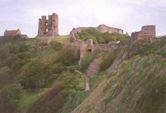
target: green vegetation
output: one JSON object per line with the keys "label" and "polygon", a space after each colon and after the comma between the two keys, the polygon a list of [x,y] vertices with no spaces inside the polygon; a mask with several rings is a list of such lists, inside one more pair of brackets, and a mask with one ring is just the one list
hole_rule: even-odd
{"label": "green vegetation", "polygon": [[116,33],[108,34],[110,33],[102,33],[98,32],[95,28],[91,28],[84,30],[81,32],[77,34],[77,38],[83,40],[91,39],[95,42],[93,43],[99,44],[97,43],[102,44],[108,43],[112,41],[123,41],[128,40],[128,37],[125,35],[120,34]]}
{"label": "green vegetation", "polygon": [[[0,54],[0,88],[1,86],[0,93],[0,100],[5,101],[7,103],[5,107],[2,102],[0,105],[4,109],[0,109],[0,112],[6,113],[10,109],[17,112],[24,112],[27,110],[33,113],[33,109],[37,113],[33,107],[42,104],[40,100],[48,95],[50,95],[46,89],[50,89],[50,91],[54,92],[54,88],[63,86],[62,92],[58,90],[59,96],[52,95],[52,105],[56,106],[59,102],[54,102],[61,99],[61,93],[66,96],[59,107],[57,107],[55,111],[62,109],[63,105],[67,100],[68,96],[72,96],[74,91],[74,93],[80,92],[83,88],[83,76],[76,72],[79,70],[78,61],[79,57],[73,48],[69,46],[63,49],[61,44],[57,42],[53,42],[49,46],[46,41],[41,40],[37,39],[21,39],[17,38],[9,39],[8,38],[0,41],[0,52],[4,54]],[[49,107],[47,109],[54,109],[49,104],[44,105]],[[52,85],[58,83],[62,84],[60,86]]]}
{"label": "green vegetation", "polygon": [[23,94],[19,101],[17,105],[18,109],[23,112],[27,109],[36,101],[49,89],[45,88],[47,89],[42,89],[37,91],[31,92],[25,90],[23,93]]}
{"label": "green vegetation", "polygon": [[67,101],[64,105],[62,109],[61,113],[69,113],[73,111],[75,107],[76,108],[79,104],[81,104],[82,101],[88,96],[90,92],[76,92],[78,93],[74,93],[69,97],[68,97]]}
{"label": "green vegetation", "polygon": [[[120,40],[123,42],[121,48],[106,52],[95,53],[92,55],[90,54],[81,61],[81,66],[78,65],[79,57],[79,53],[72,47],[70,45],[63,47],[61,43],[69,43],[69,36],[59,36],[52,42],[48,44],[47,40],[33,39],[8,38],[0,40],[0,113],[60,113],[109,113],[160,113],[164,113],[166,104],[166,75],[165,77],[166,69],[166,38],[158,39],[152,43],[148,43],[143,41],[137,41],[131,42],[124,36],[117,34],[108,34],[106,33],[102,34],[93,29],[89,29],[78,34],[78,37],[82,40],[86,40],[86,38],[94,39],[95,43],[108,43],[112,41]],[[91,79],[92,87],[91,91],[87,92],[84,91],[84,76],[83,74],[94,59],[99,57],[103,60],[100,66],[100,71]]]}
{"label": "green vegetation", "polygon": [[62,43],[69,43],[70,41],[70,36],[68,35],[64,35],[62,36],[58,36],[52,39],[54,40],[54,41]]}
{"label": "green vegetation", "polygon": [[118,55],[120,51],[121,50],[117,49],[115,50],[114,50],[110,52],[104,52],[100,55],[102,55],[102,62],[100,66],[100,71],[104,71],[110,67],[113,63]]}
{"label": "green vegetation", "polygon": [[[81,105],[76,108],[72,113],[91,113],[91,112],[95,113],[99,112],[104,113],[123,113],[121,112],[128,113],[161,113],[165,112],[166,101],[166,92],[165,88],[166,84],[166,75],[165,77],[166,69],[166,62],[165,57],[162,52],[157,51],[165,51],[165,47],[166,39],[158,39],[156,42],[150,44],[148,43],[135,42],[132,44],[122,49],[125,53],[127,52],[128,54],[121,64],[113,68],[106,77],[94,90],[87,99],[83,101]],[[117,58],[113,64],[119,61]],[[121,52],[118,54],[121,55]],[[140,47],[142,48],[137,48]]]}
{"label": "green vegetation", "polygon": [[88,67],[91,62],[97,57],[97,54],[95,53],[91,54],[87,53],[80,63],[80,69],[82,72],[86,72],[85,71]]}
{"label": "green vegetation", "polygon": [[18,104],[18,103],[21,98],[23,94],[23,90],[21,85],[19,84],[12,84],[8,86],[3,89],[2,91],[9,99],[12,104]]}

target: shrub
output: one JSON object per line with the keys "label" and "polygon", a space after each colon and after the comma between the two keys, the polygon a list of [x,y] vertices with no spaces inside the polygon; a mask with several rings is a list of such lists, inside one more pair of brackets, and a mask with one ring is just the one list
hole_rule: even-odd
{"label": "shrub", "polygon": [[60,62],[58,62],[54,64],[50,67],[52,73],[57,74],[59,74],[65,70],[66,70],[66,68],[64,64]]}
{"label": "shrub", "polygon": [[51,76],[51,72],[49,66],[49,64],[46,64],[41,61],[39,60],[41,59],[33,59],[32,61],[27,64],[23,67],[21,75],[22,75],[20,82],[21,82],[21,83],[24,87],[24,88],[28,89],[33,90],[37,88],[41,88],[46,87],[49,83],[51,78],[53,78],[53,76]]}
{"label": "shrub", "polygon": [[59,81],[64,84],[65,87],[69,90],[74,90],[72,91],[81,90],[83,89],[83,83],[84,79],[83,81],[83,76],[75,72],[66,71],[64,72],[59,76],[58,81]]}
{"label": "shrub", "polygon": [[66,47],[61,50],[58,55],[57,58],[56,62],[60,62],[65,65],[67,66],[78,63],[79,57],[78,53],[75,49],[75,48],[68,46],[70,47]]}
{"label": "shrub", "polygon": [[21,85],[17,83],[13,84],[12,84],[3,89],[3,91],[9,99],[11,103],[15,104],[19,104],[18,103],[21,98],[23,94],[23,89]]}

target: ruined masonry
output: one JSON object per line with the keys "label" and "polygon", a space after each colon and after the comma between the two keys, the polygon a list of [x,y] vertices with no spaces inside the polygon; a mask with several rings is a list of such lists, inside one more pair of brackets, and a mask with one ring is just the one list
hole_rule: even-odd
{"label": "ruined masonry", "polygon": [[58,15],[56,13],[52,13],[54,14],[48,16],[48,19],[46,16],[42,16],[39,20],[38,31],[38,35],[36,36],[40,37],[55,36],[59,35],[58,34]]}
{"label": "ruined masonry", "polygon": [[8,30],[6,29],[4,33],[4,36],[16,36],[21,35],[21,33],[20,29],[14,30]]}
{"label": "ruined masonry", "polygon": [[14,37],[25,38],[29,37],[25,34],[22,34],[20,29],[12,30],[8,30],[6,29],[4,33],[4,37]]}
{"label": "ruined masonry", "polygon": [[137,32],[133,32],[131,36],[133,39],[140,40],[150,41],[150,42],[154,40],[156,36],[156,26],[154,25],[145,25],[147,26],[143,26],[141,30],[142,31]]}

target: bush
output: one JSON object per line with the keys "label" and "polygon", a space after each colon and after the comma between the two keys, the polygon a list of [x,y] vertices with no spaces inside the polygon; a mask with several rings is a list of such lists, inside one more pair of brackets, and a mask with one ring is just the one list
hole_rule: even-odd
{"label": "bush", "polygon": [[41,61],[39,60],[41,59],[33,59],[32,61],[24,66],[22,70],[21,76],[22,76],[20,81],[21,83],[24,87],[24,88],[32,90],[39,88],[42,88],[47,86],[50,82],[50,80],[54,77],[51,74],[50,68],[49,64],[46,64]]}
{"label": "bush", "polygon": [[79,54],[78,53],[76,49],[75,51],[75,48],[68,46],[70,47],[63,48],[59,53],[57,57],[57,58],[56,62],[60,62],[66,66],[67,66],[78,63],[79,58]]}
{"label": "bush", "polygon": [[19,104],[18,103],[21,98],[23,94],[23,89],[21,85],[17,83],[16,84],[12,84],[7,87],[4,89],[3,90],[3,91],[9,99],[11,103],[15,104]]}
{"label": "bush", "polygon": [[51,69],[51,73],[58,74],[62,73],[65,69],[66,71],[66,67],[63,63],[59,62],[54,64],[49,68]]}
{"label": "bush", "polygon": [[58,81],[59,81],[64,84],[65,88],[66,88],[71,91],[72,90],[73,91],[82,90],[83,88],[83,82],[84,84],[83,80],[84,82],[83,75],[81,75],[75,72],[66,71],[64,72],[59,76]]}

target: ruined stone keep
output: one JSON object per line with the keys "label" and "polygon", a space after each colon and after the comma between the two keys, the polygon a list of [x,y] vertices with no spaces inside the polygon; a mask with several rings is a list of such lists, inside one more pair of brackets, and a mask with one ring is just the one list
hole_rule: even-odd
{"label": "ruined stone keep", "polygon": [[41,16],[43,17],[39,18],[38,31],[38,36],[37,34],[38,37],[53,36],[57,36],[58,34],[58,15],[56,13],[52,13],[54,14],[48,16],[48,18],[45,16]]}
{"label": "ruined stone keep", "polygon": [[138,32],[133,32],[131,36],[133,39],[142,40],[152,41],[156,36],[156,26],[154,25],[145,25],[147,26],[143,26],[142,29]]}

